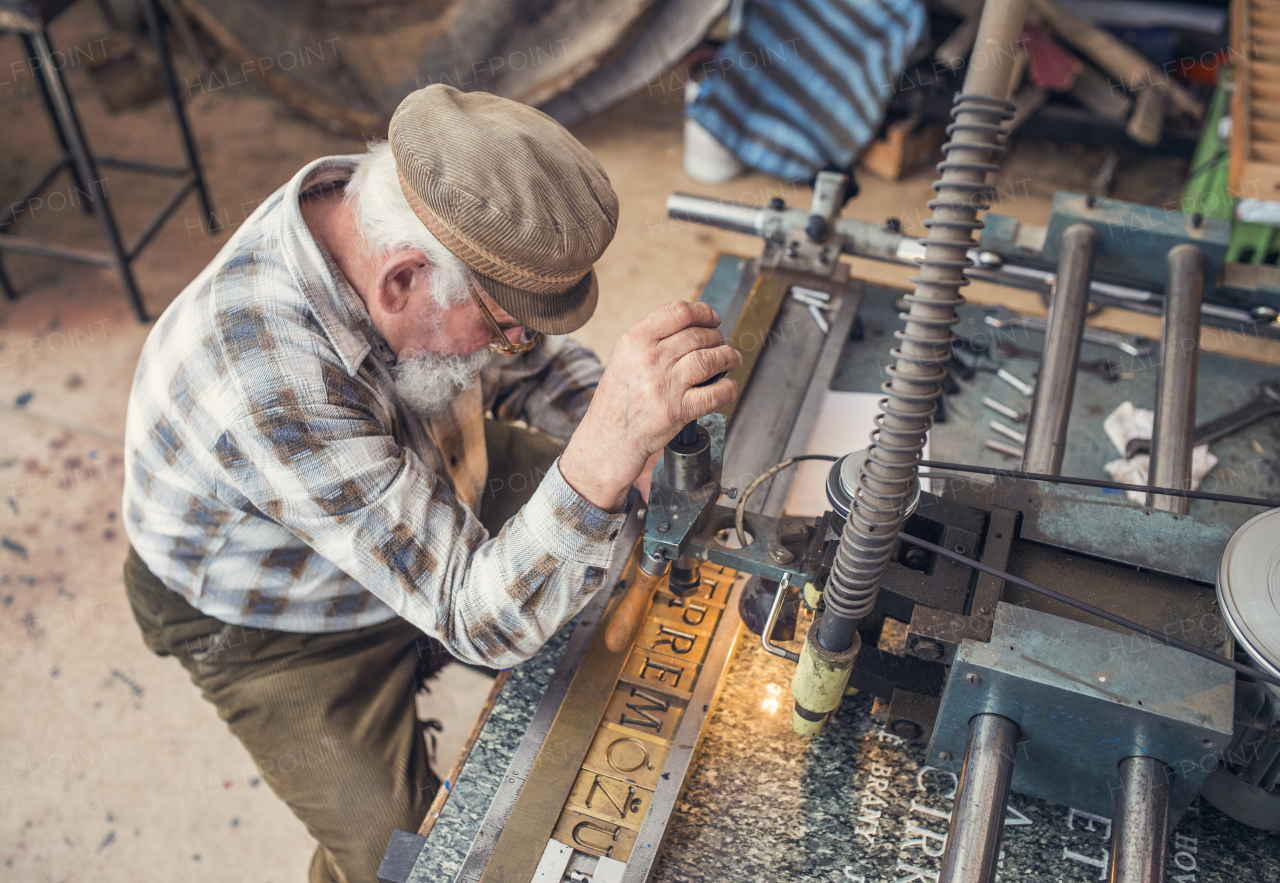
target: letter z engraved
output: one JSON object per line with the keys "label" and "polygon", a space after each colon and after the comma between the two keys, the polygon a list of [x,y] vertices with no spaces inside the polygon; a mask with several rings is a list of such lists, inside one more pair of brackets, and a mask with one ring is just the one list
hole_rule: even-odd
{"label": "letter z engraved", "polygon": [[602,793],[616,812],[620,820],[625,820],[629,812],[639,811],[640,801],[636,796],[635,787],[627,786],[627,792],[620,802],[602,781],[601,776],[597,774],[594,778],[592,785],[584,802],[587,808],[593,809],[592,800],[598,790]]}

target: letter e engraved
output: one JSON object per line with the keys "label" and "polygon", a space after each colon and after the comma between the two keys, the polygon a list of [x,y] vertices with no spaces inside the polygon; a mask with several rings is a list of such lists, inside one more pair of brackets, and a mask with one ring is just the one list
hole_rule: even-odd
{"label": "letter e engraved", "polygon": [[[661,663],[653,662],[651,657],[646,657],[639,674],[640,679],[652,679],[674,687],[678,687],[679,682],[684,673],[684,668],[666,665]],[[651,678],[647,674],[650,669],[657,671],[657,675]],[[673,675],[673,680],[667,682],[667,675]]]}
{"label": "letter e engraved", "polygon": [[[612,768],[621,773],[631,773],[643,768],[653,771],[654,767],[651,762],[647,747],[640,740],[630,737],[623,737],[613,741],[606,750],[605,754],[606,760]],[[632,765],[628,766],[621,765],[614,757],[615,751],[619,745],[633,746],[641,752],[639,761]]]}
{"label": "letter e engraved", "polygon": [[1105,830],[1101,832],[1105,837],[1109,839],[1111,835],[1112,825],[1112,819],[1079,810],[1073,808],[1069,808],[1067,824],[1069,830],[1076,830],[1074,827],[1074,822],[1077,817],[1082,818],[1086,820],[1083,830],[1091,832],[1098,830],[1093,826],[1096,821],[1105,825]]}
{"label": "letter e engraved", "polygon": [[[659,635],[665,635],[670,637],[661,638],[654,643],[652,650],[664,644],[670,644],[673,653],[680,655],[688,654],[692,650],[696,643],[697,636],[659,625]],[[689,643],[681,649],[680,640],[684,640]]]}
{"label": "letter e engraved", "polygon": [[619,819],[625,820],[629,812],[639,812],[641,801],[636,795],[635,788],[627,785],[627,792],[620,802],[602,781],[600,775],[597,774],[584,802],[587,808],[593,809],[592,800],[598,790],[602,793],[608,802],[618,814]]}
{"label": "letter e engraved", "polygon": [[1072,851],[1064,846],[1064,850],[1063,857],[1069,859],[1099,868],[1098,880],[1106,879],[1109,859],[1109,851],[1104,848],[1101,859],[1093,858]]}
{"label": "letter e engraved", "polygon": [[[617,842],[621,826],[613,826],[612,830],[608,827],[588,821],[577,823],[572,830],[571,837],[576,845],[603,857],[610,857],[613,849],[612,843]],[[600,845],[583,840],[579,833],[584,830],[596,832],[609,836],[609,841],[604,845]]]}
{"label": "letter e engraved", "polygon": [[649,728],[658,733],[662,728],[664,721],[660,718],[649,715],[649,711],[667,712],[670,707],[670,701],[659,698],[639,688],[631,687],[631,697],[645,699],[649,704],[637,704],[627,703],[626,708],[640,715],[640,719],[629,718],[625,711],[620,714],[620,724]]}

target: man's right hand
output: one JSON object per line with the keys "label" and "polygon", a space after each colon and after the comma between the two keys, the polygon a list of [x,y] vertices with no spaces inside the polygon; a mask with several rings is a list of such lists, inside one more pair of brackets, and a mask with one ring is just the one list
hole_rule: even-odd
{"label": "man's right hand", "polygon": [[620,338],[587,412],[560,459],[560,470],[567,483],[589,502],[606,511],[617,511],[651,455],[663,448],[685,424],[732,403],[738,393],[737,382],[727,376],[703,388],[697,385],[720,373],[735,371],[742,363],[742,355],[727,344],[719,329],[720,317],[707,304],[676,301],[653,310]]}

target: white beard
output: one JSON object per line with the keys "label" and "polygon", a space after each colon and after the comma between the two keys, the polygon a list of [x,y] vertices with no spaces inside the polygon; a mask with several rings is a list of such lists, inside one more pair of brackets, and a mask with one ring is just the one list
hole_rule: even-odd
{"label": "white beard", "polygon": [[446,413],[453,400],[475,383],[480,373],[494,354],[486,348],[466,356],[453,355],[441,356],[426,352],[408,352],[400,354],[392,372],[396,394],[411,410],[423,417],[435,417]]}

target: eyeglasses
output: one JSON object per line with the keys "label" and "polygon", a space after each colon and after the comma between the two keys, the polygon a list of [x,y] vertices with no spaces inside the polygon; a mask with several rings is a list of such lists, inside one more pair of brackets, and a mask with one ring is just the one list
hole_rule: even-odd
{"label": "eyeglasses", "polygon": [[[529,352],[539,341],[540,333],[526,326],[518,325],[505,328],[498,322],[484,302],[478,291],[477,285],[473,279],[467,289],[496,337],[488,343],[489,350],[506,355],[516,355]],[[518,329],[520,333],[517,341],[513,343],[508,336],[509,331]]]}

